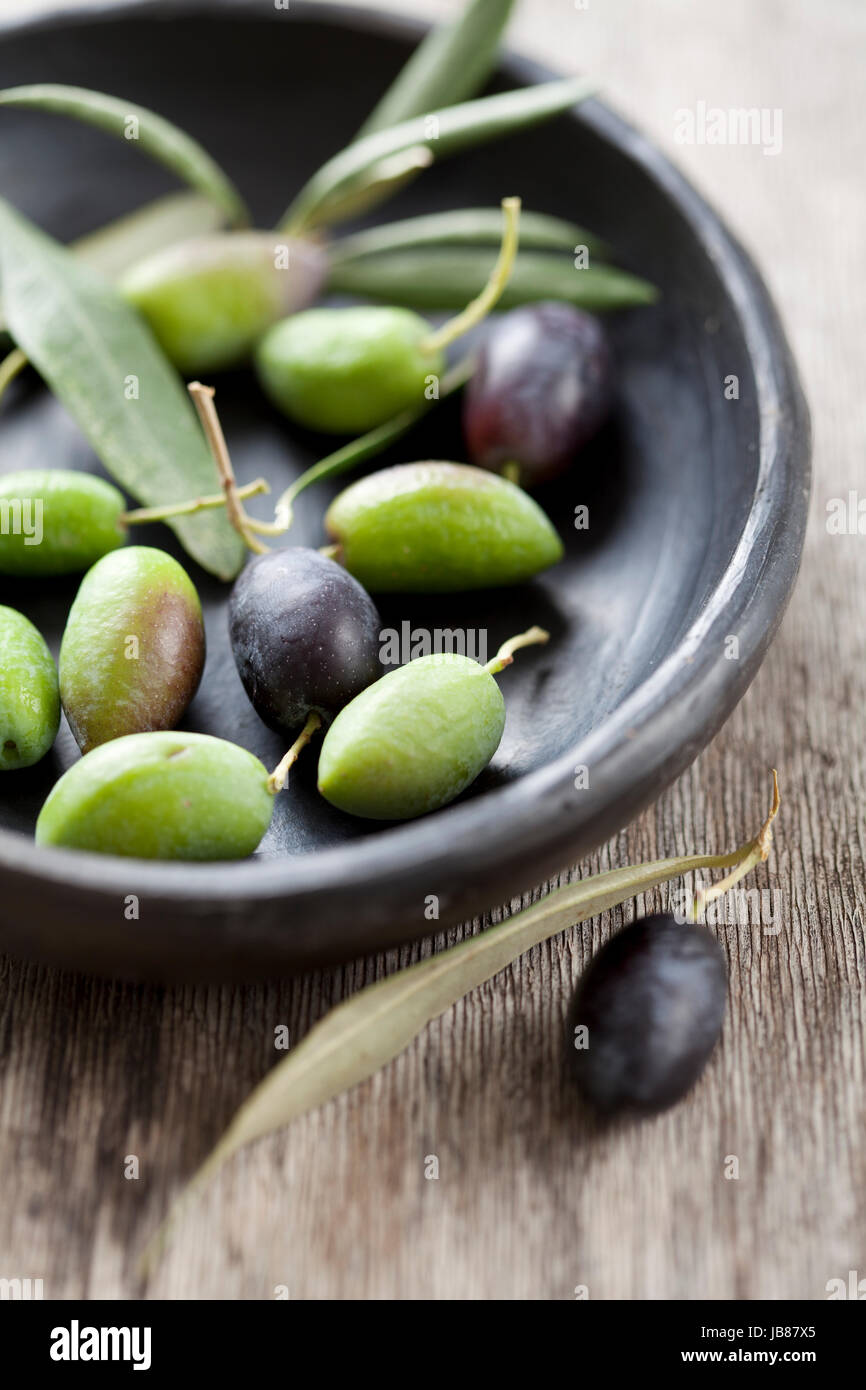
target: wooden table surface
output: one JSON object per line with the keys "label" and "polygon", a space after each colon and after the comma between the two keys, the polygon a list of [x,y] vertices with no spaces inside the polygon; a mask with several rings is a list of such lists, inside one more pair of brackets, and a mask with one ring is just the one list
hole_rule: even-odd
{"label": "wooden table surface", "polygon": [[[586,1126],[562,1078],[563,1019],[571,985],[595,949],[624,919],[659,905],[655,897],[561,934],[456,1006],[375,1079],[239,1155],[187,1213],[147,1295],[164,1298],[272,1298],[280,1285],[294,1298],[572,1298],[583,1285],[591,1298],[824,1298],[828,1279],[866,1273],[866,1105],[864,1101],[864,844],[866,840],[866,542],[863,535],[827,533],[828,503],[860,488],[866,533],[863,325],[866,321],[863,70],[866,11],[859,0],[770,0],[766,3],[617,0],[523,0],[510,42],[560,68],[597,71],[610,98],[674,155],[755,253],[783,309],[810,399],[815,427],[815,484],[803,572],[778,638],[753,686],[720,735],[684,778],[580,870],[736,844],[759,825],[769,796],[767,768],[778,765],[785,797],[772,862],[754,881],[782,893],[779,934],[726,927],[721,935],[731,960],[731,998],[722,1046],[689,1100],[657,1121],[606,1135]],[[135,1256],[170,1201],[274,1058],[274,1027],[286,1023],[294,1040],[345,994],[416,956],[409,951],[266,987],[156,989],[100,982],[9,960],[0,961],[0,1276],[43,1278],[45,1297],[136,1297]],[[752,146],[677,146],[674,112],[698,103],[783,110],[783,150],[773,157]],[[412,10],[450,14],[455,4],[427,0]],[[437,1155],[439,1180],[425,1180],[425,1156]],[[126,1155],[139,1157],[139,1179],[125,1178]]]}

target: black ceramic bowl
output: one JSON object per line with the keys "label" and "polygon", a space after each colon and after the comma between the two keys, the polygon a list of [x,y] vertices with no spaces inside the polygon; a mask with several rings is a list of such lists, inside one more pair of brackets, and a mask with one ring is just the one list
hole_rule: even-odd
{"label": "black ceramic bowl", "polygon": [[[254,860],[206,866],[148,863],[36,848],[31,837],[38,808],[56,777],[78,755],[65,724],[54,751],[35,770],[3,776],[0,795],[0,947],[83,969],[163,978],[236,977],[295,969],[404,942],[430,932],[424,900],[437,894],[442,926],[504,901],[589,851],[632,818],[695,758],[749,686],[777,626],[796,575],[808,505],[808,415],[781,327],[756,270],[711,209],[662,156],[605,106],[595,100],[548,126],[440,164],[387,209],[387,215],[489,203],[518,191],[527,207],[580,220],[611,241],[618,261],[661,287],[660,304],[610,321],[621,371],[614,421],[576,470],[539,496],[567,543],[566,561],[524,589],[441,598],[390,599],[380,606],[386,626],[486,629],[489,646],[537,621],[553,634],[549,647],[528,651],[500,678],[509,711],[505,737],[493,764],[459,803],[414,823],[385,827],[344,817],[316,795],[314,756],[303,760]],[[48,79],[103,89],[156,108],[199,137],[243,188],[261,225],[272,224],[301,182],[351,135],[419,37],[415,24],[345,8],[180,0],[55,18],[0,30],[0,86]],[[64,240],[81,234],[172,186],[152,164],[118,142],[57,117],[2,112],[0,190],[33,218]],[[191,567],[206,606],[209,652],[204,682],[187,718],[188,727],[236,739],[272,765],[284,749],[249,706],[233,668],[226,632],[226,589]],[[241,478],[266,473],[279,488],[329,446],[291,433],[244,376],[221,381],[218,402]],[[12,396],[0,419],[0,467],[99,467],[75,428],[48,393],[32,382]],[[75,581],[63,584],[3,583],[0,601],[22,608],[57,648]],[[383,461],[462,456],[457,416],[448,408]],[[324,487],[303,494],[292,541],[321,544],[321,515],[332,493]],[[502,64],[502,84],[525,84],[547,75],[511,56]],[[574,530],[574,507],[589,505],[590,531]],[[740,400],[726,400],[722,384],[736,374]],[[143,539],[172,548],[169,532],[161,528]],[[128,895],[139,898],[139,920],[124,916]],[[729,635],[739,640],[738,660],[725,655]],[[574,787],[577,767],[588,769],[588,786]]]}

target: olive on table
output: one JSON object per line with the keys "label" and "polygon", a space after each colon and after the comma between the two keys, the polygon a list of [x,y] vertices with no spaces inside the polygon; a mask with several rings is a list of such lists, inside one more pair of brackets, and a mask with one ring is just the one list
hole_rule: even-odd
{"label": "olive on table", "polygon": [[548,634],[536,627],[504,644],[493,660],[484,666],[461,654],[445,653],[420,657],[387,674],[363,691],[338,714],[325,736],[318,764],[318,789],[329,802],[344,811],[363,818],[400,820],[417,817],[449,803],[474,781],[496,752],[505,727],[505,703],[494,676],[511,662],[518,647],[547,641]]}
{"label": "olive on table", "polygon": [[357,481],[338,495],[329,508],[324,521],[330,538],[336,543],[338,560],[370,591],[447,592],[521,583],[562,559],[563,545],[546,515],[526,493],[507,480],[473,466],[441,461],[426,461],[386,468]]}
{"label": "olive on table", "polygon": [[220,233],[191,239],[153,253],[129,270],[119,283],[122,293],[144,316],[167,356],[183,373],[196,374],[237,366],[248,359],[261,335],[276,321],[312,303],[320,292],[327,270],[326,252],[310,242],[267,232]]}
{"label": "olive on table", "polygon": [[566,1044],[572,1070],[580,1092],[596,1110],[607,1115],[628,1112],[648,1115],[665,1109],[680,1100],[700,1076],[720,1036],[727,997],[727,970],[724,952],[705,928],[678,923],[670,914],[659,914],[636,921],[618,932],[599,950],[580,980],[569,1013]]}
{"label": "olive on table", "polygon": [[492,322],[477,356],[475,370],[465,391],[463,406],[463,428],[469,456],[475,464],[496,472],[506,471],[527,487],[560,475],[606,420],[613,398],[613,364],[607,336],[598,318],[567,304],[554,300],[518,307]]}
{"label": "olive on table", "polygon": [[213,860],[242,858],[254,852],[270,823],[274,802],[264,765],[248,751],[230,742],[207,735],[166,731],[128,735],[99,746],[72,765],[54,787],[42,808],[36,826],[36,843],[144,859],[177,860]]}
{"label": "olive on table", "polygon": [[327,721],[382,673],[379,655],[381,623],[376,607],[364,589],[346,570],[314,549],[291,547],[256,557],[246,566],[233,587],[229,608],[229,629],[233,654],[244,688],[259,716],[275,731],[288,733],[298,728],[313,711]]}
{"label": "olive on table", "polygon": [[40,469],[10,473],[0,477],[0,509],[4,522],[0,532],[0,573],[26,577],[58,576],[85,570],[103,556],[124,544],[126,533],[122,518],[125,507],[124,498],[117,488],[99,477],[71,470]]}
{"label": "olive on table", "polygon": [[98,745],[127,734],[173,728],[186,710],[200,682],[205,658],[205,637],[200,600],[192,582],[181,565],[164,551],[149,547],[133,546],[104,555],[85,575],[69,613],[59,655],[60,693],[64,711],[76,740],[84,753]]}
{"label": "olive on table", "polygon": [[0,770],[5,771],[28,767],[38,762],[53,745],[59,727],[60,709],[57,672],[54,661],[41,634],[23,614],[12,608],[0,605]]}

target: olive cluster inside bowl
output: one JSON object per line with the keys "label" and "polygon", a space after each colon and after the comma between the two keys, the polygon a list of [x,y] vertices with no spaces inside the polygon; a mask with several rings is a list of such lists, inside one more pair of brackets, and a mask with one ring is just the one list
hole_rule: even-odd
{"label": "olive cluster inside bowl", "polygon": [[[401,638],[452,630],[492,654],[511,634],[538,624],[550,632],[550,643],[500,678],[508,712],[505,734],[492,764],[456,804],[411,824],[386,826],[345,816],[317,795],[314,756],[299,762],[257,855],[245,862],[209,865],[147,863],[47,849],[31,840],[37,814],[51,786],[79,754],[67,727],[44,762],[0,782],[0,948],[87,970],[154,978],[238,977],[307,967],[418,938],[513,896],[589,851],[655,799],[719,728],[753,677],[778,624],[798,568],[810,482],[808,416],[782,330],[757,271],[715,214],[664,157],[599,101],[553,123],[442,164],[394,200],[393,217],[470,204],[496,206],[504,193],[519,192],[526,205],[587,224],[613,244],[619,262],[660,287],[659,304],[608,319],[617,366],[617,394],[611,421],[568,473],[534,493],[564,540],[565,560],[533,582],[515,589],[436,596],[381,595],[382,624]],[[318,5],[276,12],[227,0],[217,5],[181,1],[129,5],[0,28],[0,86],[47,80],[117,91],[159,110],[202,139],[247,192],[261,226],[273,221],[291,191],[346,140],[404,61],[420,30],[405,20]],[[5,195],[51,233],[69,241],[172,187],[156,167],[88,128],[4,111],[0,179]],[[234,740],[273,767],[286,744],[258,718],[242,689],[228,643],[228,588],[190,565],[165,528],[142,529],[138,541],[166,548],[188,567],[202,599],[207,635],[206,674],[182,727]],[[291,429],[241,374],[219,378],[220,412],[240,479],[266,475],[276,494],[323,452],[320,438]],[[95,458],[63,409],[34,381],[0,417],[0,470],[57,467],[99,471]],[[56,582],[0,581],[0,601],[23,611],[57,650],[78,578]],[[418,458],[463,458],[458,407],[447,401],[374,466]],[[298,499],[291,543],[320,546],[323,514],[341,484],[313,487]],[[509,87],[548,75],[522,59],[507,58],[501,72]],[[207,62],[201,62],[201,13],[207,16]],[[724,386],[737,377],[737,399]]]}

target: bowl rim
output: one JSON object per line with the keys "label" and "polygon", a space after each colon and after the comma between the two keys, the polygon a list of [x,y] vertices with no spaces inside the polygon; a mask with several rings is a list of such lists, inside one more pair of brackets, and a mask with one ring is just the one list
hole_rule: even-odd
{"label": "bowl rim", "polygon": [[[0,829],[0,870],[25,888],[41,884],[113,899],[134,892],[199,917],[270,900],[307,905],[328,886],[338,884],[342,901],[380,892],[387,881],[389,899],[418,902],[417,881],[470,883],[498,870],[503,890],[499,901],[586,853],[635,816],[692,762],[735,707],[754,675],[782,617],[799,568],[810,496],[810,433],[808,409],[778,314],[754,263],[711,206],[662,151],[600,100],[592,98],[567,112],[643,169],[685,220],[735,306],[754,375],[759,426],[758,471],[750,510],[726,569],[687,632],[653,672],[597,727],[549,764],[469,802],[454,805],[425,818],[305,855],[198,864],[146,861],[38,846],[21,832]],[[350,5],[294,0],[290,12],[250,10],[242,0],[129,0],[121,6],[82,2],[71,7],[0,20],[0,40],[50,27],[194,13],[203,9],[254,22],[320,22],[416,41],[429,26],[411,17]],[[518,83],[535,83],[557,76],[541,64],[504,49],[500,66]],[[491,900],[485,891],[467,893],[437,922],[462,920]],[[722,637],[735,625],[740,644],[740,661],[719,659]],[[594,770],[576,806],[572,779],[578,763]],[[395,942],[430,934],[431,923],[395,934]]]}

